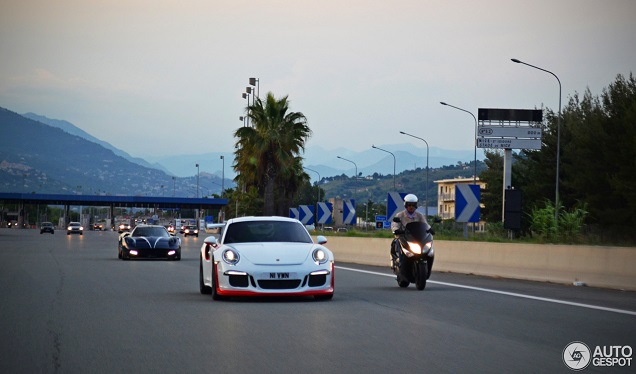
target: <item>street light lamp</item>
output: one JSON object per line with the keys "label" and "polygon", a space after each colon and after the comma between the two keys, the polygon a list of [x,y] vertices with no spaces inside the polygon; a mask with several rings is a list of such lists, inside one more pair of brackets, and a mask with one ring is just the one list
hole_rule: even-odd
{"label": "street light lamp", "polygon": [[561,108],[562,86],[560,80],[557,75],[550,71],[527,63],[514,58],[511,61],[525,65],[548,73],[555,77],[559,85],[559,105],[557,123],[557,139],[556,162],[556,167],[555,208],[555,223],[558,223],[559,201],[559,191],[560,149],[560,141],[561,119]]}
{"label": "street light lamp", "polygon": [[444,102],[440,102],[442,105],[451,107],[458,110],[465,112],[469,114],[474,118],[475,123],[475,127],[474,148],[474,174],[473,181],[476,186],[476,179],[477,169],[476,171],[477,163],[476,157],[477,151],[476,152],[477,146],[477,128],[478,126],[476,117],[470,111],[451,105]]}
{"label": "street light lamp", "polygon": [[420,137],[401,131],[399,133],[419,139],[425,142],[427,149],[427,153],[426,174],[426,201],[425,212],[427,218],[428,216],[428,201],[429,179],[429,146],[426,140]]}
{"label": "street light lamp", "polygon": [[199,165],[198,163],[195,165],[197,169],[197,196],[196,196],[198,199],[199,195]]}
{"label": "street light lamp", "polygon": [[372,148],[374,148],[388,153],[392,155],[394,159],[394,170],[393,174],[394,190],[396,190],[396,184],[395,180],[396,170],[396,160],[395,155],[391,152],[387,150],[372,145]]}
{"label": "street light lamp", "polygon": [[220,158],[222,161],[222,179],[221,190],[222,188],[221,194],[221,198],[223,197],[224,189],[224,156],[222,155],[221,154]]}

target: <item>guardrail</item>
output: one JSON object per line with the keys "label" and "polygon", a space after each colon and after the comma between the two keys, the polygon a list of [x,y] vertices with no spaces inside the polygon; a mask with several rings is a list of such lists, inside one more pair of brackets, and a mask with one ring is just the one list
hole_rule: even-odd
{"label": "guardrail", "polygon": [[[636,291],[636,247],[616,247],[569,245],[553,245],[452,241],[436,240],[434,244],[435,254],[434,271],[451,272],[567,284],[577,284],[596,287]],[[390,239],[378,238],[328,237],[327,247],[333,251],[336,261],[389,267],[389,253]]]}

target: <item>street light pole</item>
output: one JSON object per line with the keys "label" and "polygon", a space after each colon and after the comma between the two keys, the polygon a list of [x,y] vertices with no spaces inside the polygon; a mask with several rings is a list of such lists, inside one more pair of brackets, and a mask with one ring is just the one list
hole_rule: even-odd
{"label": "street light pole", "polygon": [[316,184],[318,188],[318,200],[316,201],[320,202],[320,189],[319,184],[321,180],[320,173],[315,170],[305,167],[304,167],[305,169],[313,172],[317,174],[318,176],[318,180]]}
{"label": "street light pole", "polygon": [[354,201],[356,201],[357,189],[357,180],[358,176],[357,165],[356,163],[348,159],[344,158],[340,156],[337,156],[337,158],[350,162],[350,163],[354,164],[355,170],[354,189]]}
{"label": "street light pole", "polygon": [[249,126],[249,108],[250,104],[249,99],[249,94],[245,93],[242,93],[242,97],[245,99],[247,99],[247,126]]}
{"label": "street light pole", "polygon": [[221,198],[223,197],[224,189],[224,156],[222,155],[221,154],[220,158],[222,161],[222,174],[221,191]]}
{"label": "street light pole", "polygon": [[559,196],[560,154],[560,143],[561,121],[561,109],[562,87],[560,80],[556,74],[548,70],[526,63],[517,59],[513,58],[511,61],[525,65],[548,73],[555,77],[559,85],[559,104],[557,124],[557,139],[556,162],[556,167],[555,208],[555,223],[559,224],[558,223],[559,203]]}
{"label": "street light pole", "polygon": [[256,97],[259,97],[260,99],[260,82],[258,78],[249,78],[249,84],[252,86],[256,86],[257,88],[257,92]]}
{"label": "street light pole", "polygon": [[394,170],[393,174],[394,190],[396,190],[396,180],[395,182],[396,174],[396,160],[395,155],[391,152],[387,150],[372,145],[372,149],[373,148],[389,153],[393,156],[394,160]]}
{"label": "street light pole", "polygon": [[474,176],[473,181],[474,179],[474,183],[476,186],[476,179],[477,169],[476,171],[477,163],[476,156],[477,150],[476,152],[477,146],[477,126],[478,128],[477,120],[473,113],[467,110],[448,104],[444,102],[440,102],[442,105],[451,107],[458,110],[465,112],[469,114],[474,118],[475,123],[475,127],[474,148]]}
{"label": "street light pole", "polygon": [[419,139],[425,142],[427,149],[427,153],[426,174],[426,203],[425,212],[427,218],[428,216],[428,201],[429,179],[429,146],[426,140],[420,137],[401,131],[400,132],[400,133],[414,138]]}
{"label": "street light pole", "polygon": [[199,165],[198,163],[195,165],[197,169],[197,196],[196,196],[198,199],[199,195]]}

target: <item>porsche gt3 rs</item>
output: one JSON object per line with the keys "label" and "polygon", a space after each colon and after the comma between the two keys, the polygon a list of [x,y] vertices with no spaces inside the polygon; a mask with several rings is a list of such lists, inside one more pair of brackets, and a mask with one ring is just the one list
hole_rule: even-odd
{"label": "porsche gt3 rs", "polygon": [[136,258],[160,258],[176,260],[181,260],[181,240],[177,237],[168,233],[165,227],[158,225],[138,225],[130,232],[125,232],[119,236],[118,253],[118,258],[125,260]]}
{"label": "porsche gt3 rs", "polygon": [[323,246],[327,241],[324,236],[318,236],[315,244],[306,229],[300,221],[294,219],[281,217],[243,217],[228,220],[218,241],[214,236],[207,237],[201,247],[199,275],[200,290],[201,294],[212,294],[212,298],[216,300],[234,296],[313,296],[317,299],[332,299],[334,292],[334,257],[332,252]]}

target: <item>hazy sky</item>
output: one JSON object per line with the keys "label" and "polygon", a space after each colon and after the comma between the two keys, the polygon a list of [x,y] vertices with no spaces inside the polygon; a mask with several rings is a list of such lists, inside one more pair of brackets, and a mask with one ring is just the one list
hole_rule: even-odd
{"label": "hazy sky", "polygon": [[509,61],[514,57],[558,74],[563,86],[563,106],[571,95],[589,89],[597,95],[620,74],[627,75],[636,69],[636,1],[542,0],[523,1],[497,0],[466,1],[394,0],[390,1],[326,0],[195,0],[164,1],[160,0],[3,0],[0,4],[0,106],[19,113],[32,112],[52,118],[65,120],[135,156],[205,153],[215,151],[233,152],[233,131],[239,126],[247,101],[241,97],[251,77],[259,78],[261,98],[270,90],[278,97],[289,95],[292,110],[304,113],[314,134],[306,145],[334,149],[340,146],[359,151],[375,145],[422,142],[399,134],[400,129],[426,139],[431,147],[472,150],[474,142],[474,120],[469,114],[438,104],[442,100],[476,114],[478,108],[558,108],[558,83],[552,75]]}

